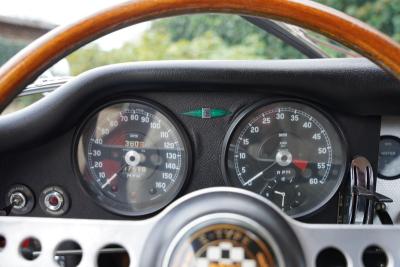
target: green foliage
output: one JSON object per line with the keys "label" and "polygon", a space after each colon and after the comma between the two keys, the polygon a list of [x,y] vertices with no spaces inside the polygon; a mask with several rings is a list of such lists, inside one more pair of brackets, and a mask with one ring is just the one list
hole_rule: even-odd
{"label": "green foliage", "polygon": [[37,93],[30,95],[20,96],[14,99],[1,114],[3,115],[6,114],[11,113],[24,108],[36,102],[42,98],[44,97],[44,95],[39,93]]}
{"label": "green foliage", "polygon": [[[278,39],[266,33],[237,16],[231,15],[200,14],[198,15],[182,16],[154,21],[150,29],[145,33],[140,41],[136,43],[127,43],[120,48],[109,51],[103,51],[97,46],[92,44],[74,53],[68,58],[74,75],[95,67],[115,63],[136,61],[157,60],[192,59],[274,59],[303,58],[301,54]],[[321,3],[344,11],[350,15],[358,18],[392,36],[395,40],[400,41],[400,0],[317,0]],[[343,54],[328,47],[324,50],[333,57],[343,56]]]}
{"label": "green foliage", "polygon": [[358,18],[383,32],[391,36],[400,43],[400,0],[330,0],[319,0],[321,3],[335,8],[343,11],[354,17]]}
{"label": "green foliage", "polygon": [[241,17],[230,15],[204,14],[199,15],[189,15],[165,19],[161,19],[154,22],[151,29],[157,31],[164,31],[169,33],[172,43],[182,39],[191,40],[203,35],[207,32],[211,30],[217,35],[222,38],[227,45],[237,45],[242,43],[245,37],[249,35],[256,34],[263,38],[264,38],[268,35],[253,25],[244,21]]}
{"label": "green foliage", "polygon": [[[188,59],[276,59],[299,58],[305,57],[278,39],[266,33],[250,23],[235,15],[199,14],[198,15],[182,16],[153,21],[151,28],[145,32],[140,41],[133,43],[126,43],[121,48],[108,51],[104,51],[95,44],[88,45],[72,54],[67,58],[71,66],[72,74],[76,75],[92,68],[109,64],[134,61]],[[316,0],[321,3],[343,11],[364,21],[391,36],[400,43],[400,0]],[[14,42],[0,38],[0,65],[25,46],[25,44]],[[334,58],[344,54],[326,47],[325,51]]]}
{"label": "green foliage", "polygon": [[156,21],[137,43],[127,43],[120,48],[109,51],[103,51],[96,45],[92,44],[68,56],[72,74],[76,75],[86,70],[99,66],[116,63],[137,61],[162,60],[207,59],[276,59],[299,58],[304,57],[298,51],[284,43],[275,37],[267,34],[261,30],[237,16],[229,15],[191,15],[164,19]]}
{"label": "green foliage", "polygon": [[[200,39],[207,41],[207,35],[215,38],[219,38],[223,45],[222,49],[216,46],[212,46],[208,47],[209,50],[214,49],[223,51],[215,51],[218,53],[210,53],[216,56],[211,58],[215,59],[243,59],[243,56],[250,56],[250,58],[257,58],[264,59],[302,57],[300,53],[287,45],[275,37],[270,35],[257,27],[238,16],[234,15],[200,14],[202,15],[190,15],[158,20],[153,23],[150,31],[167,33],[171,42],[179,42],[183,40],[187,42],[196,41]],[[237,51],[237,58],[234,56]]]}
{"label": "green foliage", "polygon": [[0,66],[3,64],[10,58],[14,55],[25,46],[25,45],[21,43],[8,40],[0,37]]}

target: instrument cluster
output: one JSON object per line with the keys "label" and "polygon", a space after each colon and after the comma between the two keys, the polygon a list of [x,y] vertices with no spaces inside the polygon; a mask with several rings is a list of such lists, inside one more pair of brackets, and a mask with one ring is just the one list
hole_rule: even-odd
{"label": "instrument cluster", "polygon": [[[225,185],[247,189],[271,201],[280,209],[289,215],[296,218],[305,216],[318,210],[326,204],[337,191],[345,175],[347,159],[347,143],[340,128],[333,118],[319,108],[309,103],[284,99],[252,103],[232,114],[221,109],[209,109],[205,108],[188,112],[183,115],[194,118],[206,119],[225,116],[231,116],[228,129],[220,151],[220,163]],[[196,162],[194,142],[189,136],[188,131],[181,122],[178,115],[155,102],[143,99],[129,98],[108,103],[90,114],[76,133],[73,161],[77,176],[83,189],[98,205],[115,214],[130,216],[139,216],[151,214],[165,207],[179,196],[184,186],[191,181],[191,171]]]}

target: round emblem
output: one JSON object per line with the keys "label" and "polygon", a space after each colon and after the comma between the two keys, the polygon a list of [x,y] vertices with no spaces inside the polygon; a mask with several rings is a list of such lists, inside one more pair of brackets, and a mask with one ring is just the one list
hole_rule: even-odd
{"label": "round emblem", "polygon": [[168,266],[171,267],[273,267],[277,266],[273,252],[265,241],[257,234],[249,230],[234,224],[213,224],[200,229],[196,231],[187,233],[178,243],[172,253]]}

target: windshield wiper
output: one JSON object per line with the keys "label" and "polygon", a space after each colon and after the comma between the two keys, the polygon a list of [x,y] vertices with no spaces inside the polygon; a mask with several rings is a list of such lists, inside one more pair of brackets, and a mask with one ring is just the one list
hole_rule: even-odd
{"label": "windshield wiper", "polygon": [[319,47],[305,36],[303,31],[296,30],[299,28],[292,27],[288,24],[276,21],[261,18],[257,17],[247,16],[242,16],[242,18],[263,30],[275,36],[296,49],[309,58],[329,58],[328,54],[327,54]]}
{"label": "windshield wiper", "polygon": [[242,18],[263,30],[275,36],[299,51],[309,58],[329,58],[331,57],[323,48],[333,51],[348,57],[361,57],[359,54],[347,48],[334,43],[314,35],[302,28],[297,26],[278,21],[256,17],[246,16],[242,16]]}

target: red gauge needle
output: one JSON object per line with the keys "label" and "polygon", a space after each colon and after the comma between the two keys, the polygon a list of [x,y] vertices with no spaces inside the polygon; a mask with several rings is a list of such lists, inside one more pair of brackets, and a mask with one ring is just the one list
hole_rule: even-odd
{"label": "red gauge needle", "polygon": [[305,160],[294,160],[292,161],[294,165],[298,168],[303,171],[307,168],[309,162]]}

